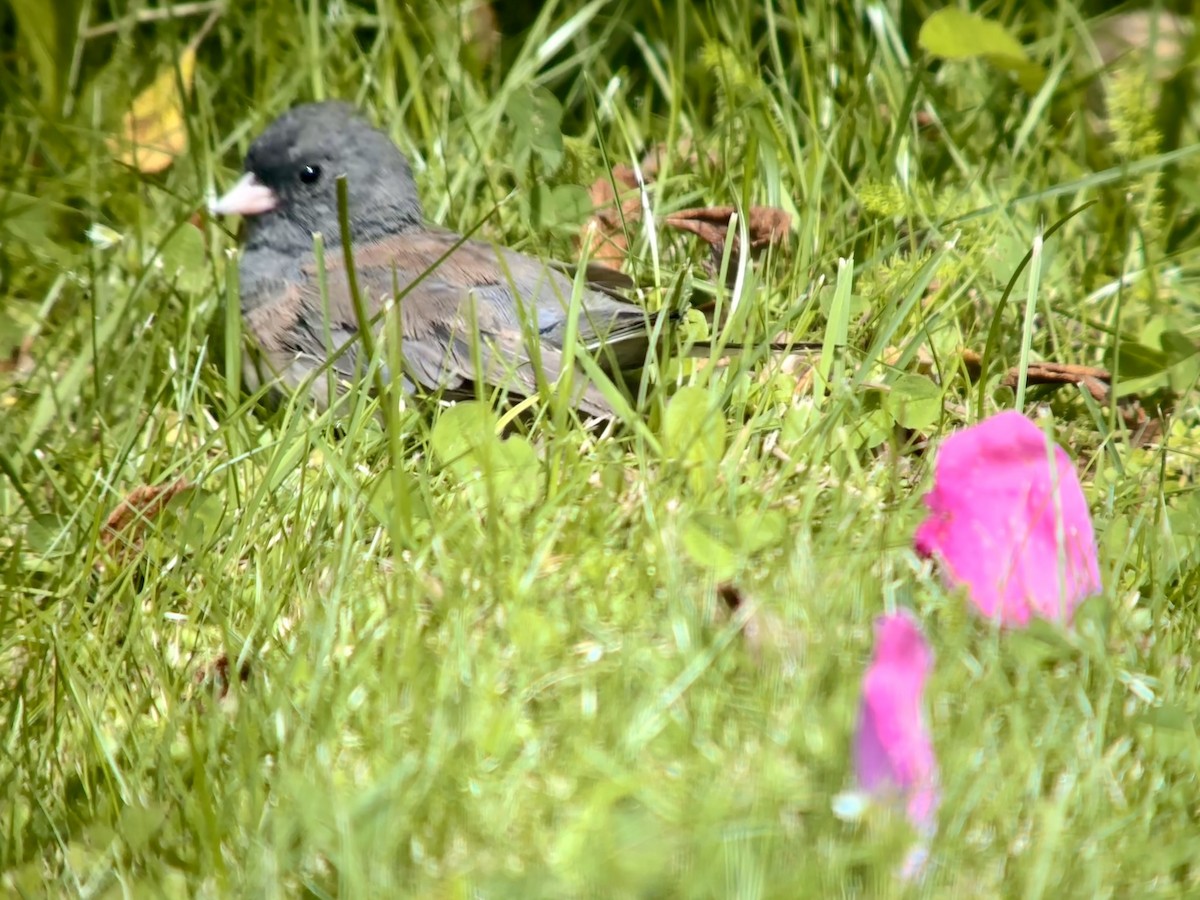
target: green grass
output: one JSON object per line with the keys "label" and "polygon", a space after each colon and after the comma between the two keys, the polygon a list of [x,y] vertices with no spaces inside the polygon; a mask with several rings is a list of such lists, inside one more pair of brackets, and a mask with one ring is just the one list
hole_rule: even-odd
{"label": "green grass", "polygon": [[[1200,506],[1195,493],[1200,171],[1190,69],[1147,96],[1138,59],[1125,60],[1122,102],[1089,110],[1088,9],[992,3],[1050,74],[1035,99],[985,63],[936,63],[916,45],[927,4],[549,3],[535,19],[508,13],[500,52],[489,63],[464,50],[460,13],[450,6],[276,1],[231,5],[203,42],[187,114],[191,148],[162,176],[139,176],[115,163],[105,143],[130,101],[187,44],[202,18],[154,22],[63,46],[71,76],[51,91],[3,10],[0,142],[0,351],[30,339],[27,366],[0,375],[0,885],[12,895],[418,897],[1183,896],[1200,893],[1197,662]],[[728,338],[760,340],[784,327],[828,345],[812,381],[753,354],[728,366],[654,365],[638,420],[600,438],[547,409],[520,435],[459,459],[463,438],[495,423],[479,407],[405,409],[385,434],[364,394],[339,421],[292,404],[273,411],[236,389],[236,307],[229,307],[234,239],[221,223],[187,224],[210,190],[229,185],[250,138],[296,101],[336,96],[362,103],[412,157],[431,219],[545,256],[571,259],[584,214],[546,187],[589,186],[607,163],[631,162],[658,141],[699,151],[671,156],[651,196],[657,216],[699,204],[777,205],[794,214],[790,240],[745,270]],[[1172,412],[1162,440],[1132,447],[1119,409],[1071,389],[1028,388],[1025,410],[1046,413],[1082,471],[1094,515],[1106,588],[1072,633],[996,634],[910,550],[937,439],[1015,400],[999,381],[1011,364],[1039,359],[1115,367],[1118,393]],[[859,823],[838,820],[831,803],[852,781],[848,750],[874,616],[902,604],[917,611],[938,655],[928,700],[944,796],[928,881],[906,889],[893,879],[910,833],[882,810]],[[664,300],[682,279],[727,310],[735,298],[704,269],[708,251],[674,233],[634,226],[630,268]],[[104,520],[136,486],[191,483],[127,545],[102,543]],[[562,106],[563,157],[519,115],[536,85]],[[732,579],[750,603],[731,621],[715,587]],[[1046,241],[1043,252],[1009,285],[1037,236],[1093,199]],[[88,5],[91,25],[126,15],[122,3]],[[983,376],[971,381],[961,350],[985,354]],[[87,240],[90,225],[118,233],[115,247]],[[749,616],[767,638],[754,645],[739,630]]]}

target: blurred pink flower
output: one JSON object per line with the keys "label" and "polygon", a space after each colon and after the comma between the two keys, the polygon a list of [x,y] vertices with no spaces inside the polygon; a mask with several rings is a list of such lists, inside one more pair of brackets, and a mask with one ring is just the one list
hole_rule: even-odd
{"label": "blurred pink flower", "polygon": [[924,499],[931,513],[915,532],[915,547],[920,554],[938,558],[949,583],[966,585],[972,600],[984,616],[1008,625],[1025,626],[1032,614],[1069,623],[1079,602],[1102,589],[1094,535],[1084,494],[1068,455],[1060,446],[1050,447],[1044,433],[1021,413],[1008,410],[946,438],[937,455],[934,486]]}
{"label": "blurred pink flower", "polygon": [[864,678],[854,750],[855,773],[860,788],[873,797],[893,795],[904,799],[908,818],[925,835],[933,833],[938,802],[937,765],[930,733],[922,709],[924,686],[933,666],[933,654],[913,617],[905,611],[879,617],[875,624],[875,651]]}

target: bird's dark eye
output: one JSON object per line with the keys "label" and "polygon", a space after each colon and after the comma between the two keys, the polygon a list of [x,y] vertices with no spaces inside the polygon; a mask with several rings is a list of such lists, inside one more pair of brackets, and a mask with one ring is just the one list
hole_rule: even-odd
{"label": "bird's dark eye", "polygon": [[299,178],[305,184],[312,184],[318,181],[321,175],[321,170],[319,166],[309,165],[305,165],[300,171]]}

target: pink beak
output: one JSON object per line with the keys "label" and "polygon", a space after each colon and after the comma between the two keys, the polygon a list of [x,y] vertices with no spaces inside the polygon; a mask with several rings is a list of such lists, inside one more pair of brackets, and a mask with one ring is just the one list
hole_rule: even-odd
{"label": "pink beak", "polygon": [[259,182],[253,173],[246,173],[229,191],[209,205],[210,212],[215,215],[230,215],[253,216],[268,212],[276,208],[278,204],[278,197],[273,190]]}

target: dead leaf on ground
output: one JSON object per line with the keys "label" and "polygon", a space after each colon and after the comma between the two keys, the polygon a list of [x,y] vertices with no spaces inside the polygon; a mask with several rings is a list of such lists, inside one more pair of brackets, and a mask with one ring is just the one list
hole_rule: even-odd
{"label": "dead leaf on ground", "polygon": [[[930,112],[926,109],[916,109],[911,114],[911,122],[916,125],[919,129],[929,129],[936,124],[936,120]],[[878,109],[881,119],[885,122],[890,122],[894,119],[892,109],[887,103],[880,103]]]}
{"label": "dead leaf on ground", "polygon": [[463,43],[467,51],[479,67],[485,67],[491,63],[500,47],[502,35],[499,29],[499,21],[491,2],[472,2],[468,1],[460,12]]}
{"label": "dead leaf on ground", "polygon": [[[803,653],[805,644],[804,635],[774,614],[756,606],[745,615],[742,633],[748,652],[757,664],[762,664],[766,653],[792,664],[796,664]],[[718,595],[731,616],[736,616],[750,602],[736,585],[727,582],[717,585]]]}
{"label": "dead leaf on ground", "polygon": [[[691,139],[684,137],[670,150],[665,143],[660,142],[646,152],[640,161],[639,166],[646,183],[656,182],[664,162],[672,156],[682,161],[688,169],[700,168],[701,158]],[[715,168],[720,160],[716,151],[709,150],[704,156],[708,167]]]}
{"label": "dead leaf on ground", "polygon": [[1141,447],[1159,441],[1163,433],[1164,427],[1164,420],[1162,414],[1150,417],[1135,397],[1121,403],[1120,410],[1130,433],[1129,440],[1132,447]]}
{"label": "dead leaf on ground", "polygon": [[0,359],[0,374],[14,373],[23,378],[29,375],[34,370],[35,362],[31,354],[34,337],[32,334],[25,336],[16,347],[14,347],[7,359]]}
{"label": "dead leaf on ground", "polygon": [[198,46],[224,12],[224,6],[215,6],[174,64],[162,68],[151,84],[135,97],[123,120],[121,136],[109,140],[109,147],[119,161],[146,174],[154,174],[164,170],[187,149],[188,136],[184,115],[184,104],[192,89],[196,68]]}
{"label": "dead leaf on ground", "polygon": [[[932,376],[934,369],[934,358],[926,346],[922,344],[918,346],[914,357],[910,359],[908,364],[915,373]],[[884,366],[891,367],[897,366],[909,351],[901,347],[890,345],[881,352],[880,359]]]}
{"label": "dead leaf on ground", "polygon": [[[232,683],[231,674],[232,665],[227,653],[222,653],[215,659],[198,670],[195,676],[195,682],[198,686],[210,689],[220,701],[227,697]],[[251,671],[249,662],[245,660],[239,668],[237,673],[239,682],[244,683],[248,680]]]}
{"label": "dead leaf on ground", "polygon": [[[589,191],[594,212],[582,228],[580,238],[581,251],[594,262],[613,268],[620,268],[629,251],[627,233],[630,224],[641,220],[642,200],[639,191],[638,172],[630,165],[618,164],[593,183]],[[669,227],[695,234],[714,248],[714,269],[719,266],[731,220],[737,211],[733,206],[687,208],[668,215],[661,221]],[[750,248],[755,251],[782,240],[791,227],[791,217],[786,211],[772,207],[751,207],[746,213]],[[644,183],[647,187],[656,181],[664,160],[672,151],[664,144],[657,144],[645,154],[638,166]],[[674,152],[691,165],[699,165],[700,158],[689,141],[682,141]],[[735,255],[741,250],[736,231],[732,250]],[[715,164],[716,156],[710,153],[708,157],[710,164]]]}
{"label": "dead leaf on ground", "polygon": [[601,176],[591,186],[589,193],[594,212],[584,225],[581,236],[581,247],[585,257],[595,264],[614,269],[620,269],[628,253],[628,242],[626,236],[626,223],[640,218],[641,202],[639,195],[625,196],[618,205],[618,191],[623,195],[637,187],[636,175],[631,167],[619,163],[611,172],[611,176]]}
{"label": "dead leaf on ground", "polygon": [[783,331],[776,334],[769,345],[772,354],[768,359],[768,364],[760,370],[757,381],[761,384],[769,384],[778,374],[787,375],[796,378],[793,394],[798,396],[809,392],[814,378],[814,368],[818,361],[822,343],[798,340],[793,332]]}
{"label": "dead leaf on ground", "polygon": [[[1026,385],[1077,384],[1085,387],[1097,402],[1105,402],[1108,398],[1111,375],[1105,368],[1047,362],[1030,363],[1026,371]],[[1002,380],[1001,385],[1016,389],[1020,378],[1020,367],[1012,367]]]}
{"label": "dead leaf on ground", "polygon": [[[731,206],[686,209],[666,216],[663,221],[666,226],[695,234],[710,246],[710,255],[706,265],[709,275],[715,275],[720,271],[725,251],[726,238],[732,235],[727,280],[732,283],[740,266],[741,247],[739,229],[730,229],[731,222],[737,210]],[[751,253],[773,244],[780,243],[790,228],[790,215],[782,209],[771,207],[751,207],[746,213],[746,223]]]}
{"label": "dead leaf on ground", "polygon": [[107,518],[100,534],[101,545],[109,549],[118,541],[121,554],[134,554],[142,547],[142,534],[146,524],[158,516],[172,498],[192,485],[186,478],[181,477],[169,485],[142,485],[135,488],[124,498]]}
{"label": "dead leaf on ground", "polygon": [[[677,229],[693,233],[714,247],[723,247],[730,230],[730,224],[737,211],[733,206],[719,206],[687,209],[667,215],[663,220],[665,224]],[[746,223],[751,249],[759,249],[782,239],[790,227],[790,216],[786,211],[772,207],[750,207],[746,215]],[[735,230],[732,235],[736,243],[738,235]]]}
{"label": "dead leaf on ground", "polygon": [[978,379],[982,373],[983,361],[981,355],[972,349],[966,348],[961,351],[961,358],[966,369],[969,378],[973,381]]}
{"label": "dead leaf on ground", "polygon": [[819,361],[819,356],[814,356],[812,363],[798,378],[793,394],[796,397],[807,397],[812,393],[816,379],[815,377],[816,367]]}
{"label": "dead leaf on ground", "polygon": [[147,175],[163,171],[186,150],[188,137],[184,116],[184,97],[180,92],[181,83],[185,93],[190,94],[196,63],[196,48],[190,45],[183,52],[176,64],[162,69],[152,83],[135,98],[123,121],[122,137],[110,141],[109,145],[119,161]]}
{"label": "dead leaf on ground", "polygon": [[[1073,384],[1083,386],[1098,404],[1109,403],[1111,386],[1111,374],[1105,368],[1048,362],[1030,363],[1026,373],[1026,385],[1056,385]],[[1137,447],[1156,441],[1162,434],[1162,414],[1150,417],[1137,397],[1129,396],[1119,399],[1118,410],[1126,427],[1130,431],[1130,445]],[[1004,386],[1015,389],[1019,383],[1020,367],[1012,367],[1000,382]]]}

